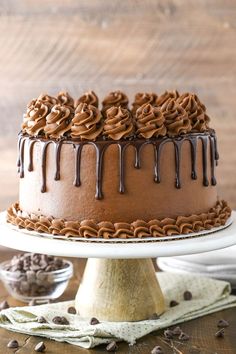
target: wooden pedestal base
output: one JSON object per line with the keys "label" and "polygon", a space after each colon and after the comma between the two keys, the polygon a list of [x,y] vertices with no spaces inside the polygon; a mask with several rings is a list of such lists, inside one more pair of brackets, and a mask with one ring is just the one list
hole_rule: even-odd
{"label": "wooden pedestal base", "polygon": [[164,299],[158,282],[156,277],[154,268],[151,259],[100,259],[90,258],[87,263],[84,274],[83,279],[76,296],[76,307],[80,315],[84,317],[95,317],[101,320],[114,321],[137,321],[147,319],[154,313],[160,314],[164,312]]}

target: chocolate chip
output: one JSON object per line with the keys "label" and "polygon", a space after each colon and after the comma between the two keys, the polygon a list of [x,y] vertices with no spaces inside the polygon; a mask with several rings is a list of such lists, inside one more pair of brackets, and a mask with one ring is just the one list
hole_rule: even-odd
{"label": "chocolate chip", "polygon": [[192,300],[192,293],[191,292],[187,290],[187,291],[184,292],[183,296],[185,301],[189,301]]}
{"label": "chocolate chip", "polygon": [[216,338],[223,338],[225,333],[225,332],[224,328],[222,328],[216,332],[215,335]]}
{"label": "chocolate chip", "polygon": [[163,349],[159,346],[156,346],[152,349],[151,354],[164,354],[164,353]]}
{"label": "chocolate chip", "polygon": [[40,316],[37,318],[37,322],[40,323],[47,323],[47,320],[44,318],[46,317]]}
{"label": "chocolate chip", "polygon": [[116,342],[114,341],[113,341],[106,346],[106,350],[109,352],[113,352],[117,351],[118,347]]}
{"label": "chocolate chip", "polygon": [[6,300],[4,301],[0,304],[0,311],[6,309],[8,309],[10,307],[7,301]]}
{"label": "chocolate chip", "polygon": [[182,332],[181,333],[178,338],[180,339],[178,340],[187,341],[190,339],[189,335],[185,334],[187,333]]}
{"label": "chocolate chip", "polygon": [[69,323],[69,322],[66,318],[62,316],[63,317],[59,316],[56,316],[52,319],[53,323],[60,325],[68,325]]}
{"label": "chocolate chip", "polygon": [[228,327],[229,326],[229,322],[223,319],[222,319],[218,321],[217,327],[222,328]]}
{"label": "chocolate chip", "polygon": [[180,304],[176,301],[175,300],[171,300],[169,305],[170,307],[174,307]]}
{"label": "chocolate chip", "polygon": [[45,344],[43,343],[45,342],[39,342],[35,347],[34,351],[35,350],[37,352],[44,352],[46,348]]}
{"label": "chocolate chip", "polygon": [[16,340],[11,340],[7,345],[8,348],[18,348],[19,346],[18,341]]}
{"label": "chocolate chip", "polygon": [[100,323],[99,320],[94,317],[92,319],[91,317],[90,323],[91,325],[95,325]]}
{"label": "chocolate chip", "polygon": [[160,317],[157,313],[153,313],[149,318],[149,320],[156,320],[160,318]]}
{"label": "chocolate chip", "polygon": [[168,329],[164,331],[164,334],[165,338],[169,339],[173,339],[174,337],[173,331],[169,329]]}
{"label": "chocolate chip", "polygon": [[68,308],[67,312],[71,314],[76,314],[77,312],[75,308],[75,307],[72,306]]}
{"label": "chocolate chip", "polygon": [[172,331],[172,332],[175,336],[179,336],[182,332],[181,328],[178,326],[176,326]]}
{"label": "chocolate chip", "polygon": [[66,317],[62,316],[61,319],[63,325],[69,325],[69,322]]}

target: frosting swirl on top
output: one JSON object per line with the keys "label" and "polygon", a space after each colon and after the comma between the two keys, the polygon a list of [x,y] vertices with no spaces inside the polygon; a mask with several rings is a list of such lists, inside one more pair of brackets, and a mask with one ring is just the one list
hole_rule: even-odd
{"label": "frosting swirl on top", "polygon": [[46,123],[46,117],[47,115],[50,111],[51,106],[45,102],[35,99],[30,102],[28,106],[27,113],[24,115],[22,127],[22,131],[30,135],[35,136],[40,135],[42,132]]}
{"label": "frosting swirl on top", "polygon": [[152,106],[152,105],[148,103],[143,105],[137,110],[136,114],[136,118],[137,134],[143,137],[148,139],[152,137],[165,136],[166,134],[166,128],[164,124],[165,119],[164,118],[162,111],[157,107]]}
{"label": "frosting swirl on top", "polygon": [[70,130],[72,125],[72,119],[71,115],[72,111],[72,108],[68,106],[60,104],[58,104],[53,106],[50,113],[47,115],[46,120],[46,125],[44,128],[45,135],[46,137],[58,139],[64,136],[64,134]]}
{"label": "frosting swirl on top", "polygon": [[72,107],[74,107],[74,99],[70,96],[68,92],[67,92],[62,91],[58,93],[57,98],[58,102],[62,105],[66,105]]}
{"label": "frosting swirl on top", "polygon": [[179,105],[174,99],[170,99],[164,103],[161,108],[162,113],[163,113],[165,120],[165,125],[167,129],[167,133],[170,137],[175,136],[182,134],[185,134],[191,131],[191,123],[187,113],[184,108]]}
{"label": "frosting swirl on top", "polygon": [[209,130],[209,125],[210,119],[206,113],[205,114],[206,109],[204,105],[202,104],[197,96],[197,95],[189,93],[184,93],[177,99],[177,103],[179,103],[185,110],[188,114],[192,127],[192,131],[205,132],[208,128]]}
{"label": "frosting swirl on top", "polygon": [[38,98],[38,100],[42,101],[52,106],[60,102],[58,100],[56,97],[48,95],[49,94],[42,93]]}
{"label": "frosting swirl on top", "polygon": [[102,132],[103,126],[101,120],[102,117],[100,111],[96,107],[92,105],[88,105],[87,103],[80,103],[77,107],[75,111],[75,114],[72,120],[71,133],[71,137],[74,138],[78,138],[78,137],[83,140],[95,140],[100,133]]}
{"label": "frosting swirl on top", "polygon": [[122,92],[118,90],[117,91],[111,92],[106,96],[102,102],[103,108],[103,112],[107,111],[110,107],[116,106],[117,107],[121,106],[123,108],[128,108],[128,97]]}
{"label": "frosting swirl on top", "polygon": [[131,114],[129,110],[121,107],[117,107],[113,106],[115,107],[110,107],[106,112],[106,118],[104,124],[103,135],[108,137],[114,140],[119,140],[122,138],[126,138],[132,135],[134,131],[134,126]]}
{"label": "frosting swirl on top", "polygon": [[154,93],[138,93],[135,95],[135,99],[132,105],[133,106],[132,111],[132,112],[134,115],[138,108],[147,103],[150,103],[152,105],[156,105],[157,95]]}
{"label": "frosting swirl on top", "polygon": [[157,106],[161,106],[165,103],[170,99],[177,100],[178,97],[180,96],[178,91],[176,90],[172,91],[166,91],[157,98],[156,103]]}
{"label": "frosting swirl on top", "polygon": [[82,96],[77,99],[75,103],[75,107],[76,107],[81,103],[85,103],[91,105],[92,105],[98,108],[99,102],[98,98],[94,91],[89,91],[85,93]]}

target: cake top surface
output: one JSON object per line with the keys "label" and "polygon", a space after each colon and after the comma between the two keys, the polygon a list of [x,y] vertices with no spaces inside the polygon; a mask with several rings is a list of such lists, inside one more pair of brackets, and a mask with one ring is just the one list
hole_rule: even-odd
{"label": "cake top surface", "polygon": [[72,139],[89,141],[102,140],[131,140],[136,138],[147,139],[153,139],[163,137],[174,137],[190,133],[203,133],[210,130],[209,125],[210,120],[206,112],[206,109],[195,93],[185,93],[181,94],[177,91],[166,91],[158,95],[155,93],[137,93],[132,104],[129,107],[129,100],[126,94],[118,90],[109,93],[103,100],[100,108],[98,96],[92,91],[87,92],[75,100],[68,92],[60,92],[55,96],[51,96],[47,94],[42,94],[37,98],[31,100],[27,106],[27,110],[23,117],[22,133],[34,137],[59,140],[62,139]]}

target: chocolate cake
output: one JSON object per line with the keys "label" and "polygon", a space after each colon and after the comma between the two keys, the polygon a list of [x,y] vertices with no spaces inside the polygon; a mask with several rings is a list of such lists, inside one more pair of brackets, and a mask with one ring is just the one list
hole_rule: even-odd
{"label": "chocolate cake", "polygon": [[111,92],[104,98],[100,107],[97,95],[91,91],[74,100],[67,92],[61,92],[55,97],[43,94],[29,103],[24,117],[18,145],[19,155],[18,164],[20,179],[19,202],[10,207],[7,214],[7,220],[18,227],[66,237],[103,238],[138,238],[168,236],[192,233],[219,227],[225,224],[232,212],[225,201],[219,199],[217,194],[216,167],[219,158],[215,131],[210,126],[210,120],[203,105],[195,94],[188,93],[180,94],[176,91],[166,92],[159,95],[155,93],[137,93],[130,107],[127,95],[120,91]]}

